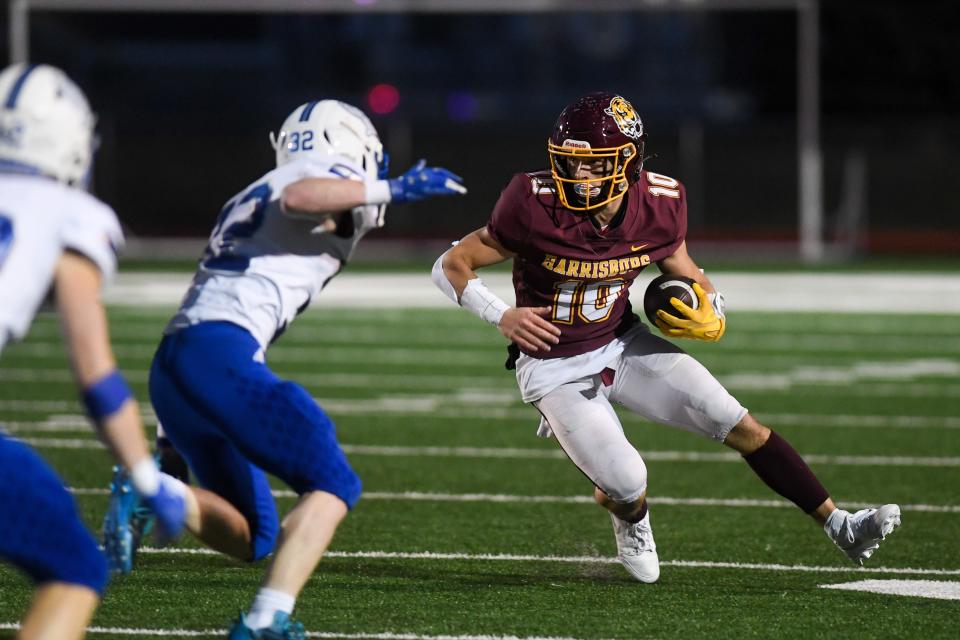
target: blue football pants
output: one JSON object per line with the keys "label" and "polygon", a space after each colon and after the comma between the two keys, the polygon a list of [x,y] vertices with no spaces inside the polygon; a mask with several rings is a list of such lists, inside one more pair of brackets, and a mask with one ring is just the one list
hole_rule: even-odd
{"label": "blue football pants", "polygon": [[279,529],[277,512],[264,471],[278,477],[299,494],[317,490],[334,494],[351,509],[360,497],[361,483],[338,444],[333,423],[302,386],[279,378],[263,363],[255,359],[260,346],[248,331],[229,322],[208,322],[188,327],[164,337],[153,360],[149,382],[151,401],[167,436],[189,464],[201,485],[229,501],[246,517],[252,532],[252,560],[260,559],[272,551]]}
{"label": "blue football pants", "polygon": [[61,582],[88,587],[102,595],[108,580],[106,561],[95,540],[80,520],[73,497],[68,493],[60,479],[38,454],[25,445],[0,434],[0,556],[25,572],[37,583]]}

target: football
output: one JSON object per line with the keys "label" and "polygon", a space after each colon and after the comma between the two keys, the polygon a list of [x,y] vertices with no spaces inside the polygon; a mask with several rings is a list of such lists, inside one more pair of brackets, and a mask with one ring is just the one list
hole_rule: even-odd
{"label": "football", "polygon": [[674,297],[694,309],[698,308],[699,300],[692,288],[694,280],[685,276],[673,275],[660,275],[651,281],[645,290],[643,306],[645,314],[652,326],[656,326],[657,310],[661,309],[672,315],[680,317],[678,312],[670,303],[670,299]]}

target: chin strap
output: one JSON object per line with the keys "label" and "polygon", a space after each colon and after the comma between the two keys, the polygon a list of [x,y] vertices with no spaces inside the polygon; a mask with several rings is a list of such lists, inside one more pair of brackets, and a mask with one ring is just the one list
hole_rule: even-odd
{"label": "chin strap", "polygon": [[638,175],[639,179],[639,171],[642,171],[644,166],[647,161],[658,158],[658,154],[654,153],[644,156],[642,156],[639,164]]}

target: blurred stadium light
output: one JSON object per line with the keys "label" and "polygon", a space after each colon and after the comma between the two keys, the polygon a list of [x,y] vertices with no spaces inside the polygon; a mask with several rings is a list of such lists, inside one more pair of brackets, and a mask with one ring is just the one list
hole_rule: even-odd
{"label": "blurred stadium light", "polygon": [[386,83],[374,85],[367,94],[367,104],[372,112],[381,115],[392,113],[396,109],[400,102],[400,94],[398,90],[394,85]]}

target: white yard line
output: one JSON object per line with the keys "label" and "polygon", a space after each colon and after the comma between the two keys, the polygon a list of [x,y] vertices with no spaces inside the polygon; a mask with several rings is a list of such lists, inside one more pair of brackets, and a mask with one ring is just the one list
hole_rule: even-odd
{"label": "white yard line", "polygon": [[67,449],[90,450],[105,450],[105,446],[100,441],[92,439],[76,438],[18,438],[16,439],[38,449]]}
{"label": "white yard line", "polygon": [[[396,632],[359,633],[345,632],[313,632],[307,631],[306,638],[338,638],[380,640],[580,640],[572,637],[493,635],[430,635]],[[138,637],[222,637],[227,633],[226,629],[191,630],[187,629],[161,629],[93,626],[86,629],[88,634],[128,635]],[[0,630],[20,630],[19,622],[0,623]]]}
{"label": "white yard line", "polygon": [[[325,554],[325,558],[348,558],[406,560],[444,560],[565,563],[582,564],[619,564],[617,557],[588,556],[547,556],[512,554],[475,554],[451,552],[404,552],[370,551],[344,552],[332,551]],[[913,575],[960,575],[960,569],[935,569],[891,567],[821,566],[686,560],[660,560],[660,566],[691,568],[731,569],[755,571],[770,571],[816,573],[871,573]],[[138,553],[172,555],[223,555],[210,549],[202,548],[178,548],[174,547],[158,548],[144,547]]]}
{"label": "white yard line", "polygon": [[[798,387],[822,393],[836,393],[875,397],[901,396],[946,398],[960,396],[960,386],[953,382],[960,377],[960,360],[940,359],[912,359],[914,360],[857,362],[845,367],[803,366],[790,368],[785,371],[747,371],[717,374],[721,382],[731,391],[789,392]],[[452,394],[464,389],[501,393],[506,403],[515,403],[520,399],[512,374],[498,377],[419,374],[414,372],[404,374],[322,373],[298,372],[288,376],[305,386],[329,389],[384,389],[421,390],[434,387]],[[73,385],[74,381],[71,372],[63,368],[0,368],[0,382],[52,382]],[[146,383],[148,370],[127,368],[123,374],[132,382]],[[944,382],[934,382],[929,378],[941,378]],[[919,378],[925,379],[922,383],[911,382]]]}
{"label": "white yard line", "polygon": [[772,425],[783,426],[862,428],[901,428],[914,429],[923,428],[946,429],[960,429],[960,417],[952,416],[935,417],[931,416],[885,415],[845,415],[777,413],[762,413],[758,416],[764,421]]}
{"label": "white yard line", "polygon": [[[426,447],[351,445],[343,445],[344,451],[353,455],[479,458],[560,459],[567,459],[562,451],[551,449],[502,448],[490,447]],[[804,457],[808,462],[822,464],[863,465],[923,466],[946,467],[960,466],[960,457],[865,456],[805,454]],[[733,452],[653,451],[640,451],[646,461],[693,462],[742,462],[742,456]]]}
{"label": "white yard line", "polygon": [[[595,504],[593,496],[550,496],[544,495],[534,496],[475,493],[457,494],[425,492],[363,492],[362,500],[445,502],[473,502],[506,504]],[[793,504],[785,500],[729,499],[705,498],[681,498],[660,496],[647,498],[651,505],[710,507],[759,508],[796,508]],[[960,513],[960,505],[902,504],[901,509],[908,512]],[[109,495],[109,488],[74,487],[69,490],[76,495],[91,495],[102,496]],[[857,509],[877,506],[873,503],[843,500],[843,507]],[[290,490],[272,490],[272,496],[280,498],[294,498],[299,495]]]}
{"label": "white yard line", "polygon": [[[88,634],[100,634],[123,635],[138,637],[222,637],[226,634],[226,629],[191,630],[187,629],[162,629],[119,627],[90,626],[86,630]],[[0,630],[20,630],[20,624],[15,622],[0,623]]]}
{"label": "white yard line", "polygon": [[[496,334],[487,326],[481,323],[473,324],[466,314],[456,326],[446,327],[448,317],[442,319],[439,326],[419,322],[412,326],[401,317],[399,321],[385,322],[366,312],[353,318],[346,315],[339,319],[327,319],[322,326],[307,319],[298,322],[296,331],[284,335],[282,344],[286,346],[300,345],[311,346],[348,343],[372,346],[401,343],[409,345],[434,346],[438,343],[487,347],[496,345]],[[808,345],[818,351],[827,345],[833,347],[873,345],[895,345],[899,348],[913,350],[933,349],[937,353],[960,351],[960,339],[954,331],[935,332],[919,330],[904,331],[900,317],[871,325],[866,323],[852,327],[829,329],[822,327],[819,321],[815,330],[797,320],[788,326],[751,323],[747,317],[738,316],[735,322],[736,332],[725,337],[724,343],[760,339],[769,340],[771,345],[780,344],[796,348]],[[111,339],[124,343],[157,344],[160,339],[162,323],[146,315],[125,317],[110,327]],[[30,342],[49,342],[60,344],[61,332],[58,324],[37,321],[30,327]]]}
{"label": "white yard line", "polygon": [[[953,382],[958,376],[943,375],[944,382],[929,380],[922,382],[880,382],[881,378],[872,378],[865,384],[866,379],[850,376],[840,381],[833,374],[837,369],[825,369],[822,381],[810,377],[811,368],[799,368],[786,373],[774,372],[753,372],[733,373],[717,376],[730,391],[762,391],[766,393],[795,393],[798,389],[809,393],[863,397],[889,398],[896,397],[945,399],[960,396],[960,385]],[[520,396],[512,375],[505,375],[501,378],[480,376],[426,375],[413,372],[401,375],[381,374],[295,372],[281,375],[309,388],[362,390],[379,389],[415,390],[436,389],[456,393],[466,389],[478,392],[503,394],[504,403],[518,405]],[[0,382],[32,382],[61,383],[71,387],[76,384],[70,370],[49,368],[29,369],[8,368],[0,370]],[[123,374],[132,383],[147,383],[148,370],[125,368]],[[451,399],[438,394],[434,396],[449,403]],[[387,406],[376,410],[381,412],[391,408]],[[888,378],[897,378],[895,373]]]}
{"label": "white yard line", "polygon": [[[562,451],[542,449],[476,447],[422,447],[343,444],[342,448],[347,454],[393,457],[442,457],[465,458],[533,459],[567,459]],[[960,466],[960,457],[878,456],[828,455],[804,454],[804,459],[814,464],[839,465],[944,467]],[[640,451],[646,461],[687,462],[740,462],[742,458],[738,453],[728,452],[661,451]],[[96,440],[83,438],[19,438],[22,442],[38,448],[67,449],[104,449],[103,444]]]}
{"label": "white yard line", "polygon": [[[723,346],[745,352],[768,351],[812,352],[837,351],[869,351],[877,355],[902,352],[925,353],[940,356],[954,356],[960,354],[960,338],[951,336],[923,335],[918,336],[874,334],[829,334],[738,330],[725,336]],[[326,329],[298,328],[298,331],[271,349],[270,353],[292,348],[308,348],[312,353],[318,351],[329,352],[339,346],[347,346],[354,349],[391,348],[404,345],[428,354],[438,347],[477,350],[488,352],[499,345],[496,334],[449,330],[439,330],[435,327],[412,334],[403,327],[397,327],[391,335],[390,329],[337,327]],[[111,332],[115,349],[155,350],[161,336],[158,331],[125,336],[125,331]],[[55,355],[63,349],[61,340],[44,330],[30,332],[29,344],[37,347],[32,351],[23,346],[18,347],[21,353],[33,353],[39,356]],[[128,338],[142,338],[136,342]]]}
{"label": "white yard line", "polygon": [[[434,375],[412,372],[404,374],[367,374],[342,372],[323,373],[297,372],[290,374],[290,378],[303,385],[325,388],[365,389],[376,388],[396,388],[418,390],[434,387],[442,389],[461,388],[504,391],[511,392],[513,398],[519,399],[519,393],[513,375],[505,375],[498,379],[496,376],[487,376]],[[58,382],[66,384],[75,384],[72,373],[66,368],[2,368],[0,372],[0,381],[17,382]],[[149,372],[145,369],[123,368],[123,374],[129,380],[135,382],[147,382]]]}
{"label": "white yard line", "polygon": [[[729,311],[790,311],[880,313],[923,313],[960,314],[960,277],[953,273],[898,274],[894,273],[873,274],[810,272],[758,273],[717,271],[710,274],[727,298]],[[344,273],[331,281],[316,304],[317,308],[410,308],[453,308],[451,302],[432,285],[429,273],[425,270],[421,273]],[[105,292],[107,304],[133,306],[160,305],[172,307],[180,301],[189,284],[192,273],[121,273]],[[484,273],[484,282],[490,289],[509,302],[514,299],[510,273]],[[648,269],[637,280],[633,289],[641,292],[657,272]],[[789,292],[789,295],[770,295],[770,291]]]}
{"label": "white yard line", "polygon": [[[346,414],[355,415],[409,414],[418,418],[443,419],[462,419],[470,416],[470,411],[477,410],[475,418],[486,420],[522,420],[537,425],[539,416],[532,407],[511,405],[503,406],[488,406],[492,399],[504,399],[507,393],[493,389],[464,389],[454,394],[425,394],[358,399],[315,399],[323,408],[334,416]],[[759,412],[756,416],[772,426],[795,426],[829,428],[907,428],[960,429],[960,416],[863,415],[851,414],[777,413]],[[0,410],[9,411],[46,413],[49,417],[43,420],[13,420],[0,422],[0,427],[7,426],[12,430],[28,431],[36,424],[38,430],[55,430],[56,426],[81,428],[89,425],[85,417],[77,411],[80,407],[78,402],[70,400],[0,400]],[[156,418],[149,405],[142,405],[144,420],[150,424],[156,424]],[[647,422],[631,412],[622,412],[621,419],[626,423]]]}
{"label": "white yard line", "polygon": [[946,600],[960,600],[960,582],[921,580],[862,580],[853,582],[834,584],[827,584],[817,585],[821,588],[838,590],[868,592],[888,595],[921,597]]}
{"label": "white yard line", "polygon": [[[870,384],[862,384],[866,377],[845,376],[838,381],[837,368],[823,368],[822,382],[811,376],[813,368],[799,367],[785,372],[745,372],[720,375],[721,381],[732,391],[742,390],[773,392],[791,392],[798,387],[814,391],[818,394],[839,394],[866,397],[928,397],[941,399],[960,396],[960,385],[953,382],[959,375],[935,373],[931,376],[944,377],[944,382],[936,382],[928,379],[924,382],[909,382],[904,374],[918,371],[917,364],[923,362],[934,368],[936,360],[916,361],[903,361],[903,371],[890,362],[886,379],[902,378],[900,382],[879,382],[883,377],[870,377]],[[382,389],[419,390],[437,388],[441,390],[466,389],[509,394],[509,402],[513,403],[519,401],[519,393],[512,375],[490,376],[431,375],[412,372],[405,374],[322,373],[296,372],[286,376],[305,386],[326,389]],[[0,368],[0,382],[37,382],[75,384],[72,373],[64,368]],[[130,382],[147,383],[148,370],[125,368],[123,374]],[[960,373],[960,362],[947,361],[941,372],[955,366]],[[860,363],[854,366],[871,366],[873,363]]]}
{"label": "white yard line", "polygon": [[910,381],[920,378],[938,377],[952,383],[960,376],[960,360],[927,358],[896,361],[878,361],[856,362],[848,366],[808,366],[794,367],[784,372],[770,371],[728,373],[717,377],[727,388],[733,390],[746,390],[789,389],[798,386],[817,388],[825,386],[851,387],[860,384],[876,381]]}
{"label": "white yard line", "polygon": [[[565,453],[551,449],[498,448],[490,447],[427,447],[360,445],[343,444],[342,448],[347,454],[392,457],[442,457],[465,458],[532,459],[566,459]],[[960,457],[879,456],[830,455],[804,454],[804,459],[813,464],[834,465],[884,466],[949,467],[960,467]],[[742,457],[736,452],[655,451],[640,451],[646,461],[671,462],[741,462]],[[59,449],[104,449],[103,445],[97,440],[78,438],[19,438],[22,442],[38,448]]]}
{"label": "white yard line", "polygon": [[[506,354],[497,348],[496,336],[488,344],[459,346],[448,343],[439,348],[394,346],[378,346],[367,344],[352,344],[348,341],[329,346],[305,345],[293,345],[281,342],[270,348],[267,354],[268,362],[307,364],[327,363],[340,364],[355,364],[369,358],[371,350],[376,349],[376,363],[395,365],[433,365],[448,366],[451,362],[463,366],[481,367],[490,371],[498,370]],[[758,355],[768,355],[782,358],[782,352],[791,352],[790,362],[836,352],[859,353],[866,349],[888,359],[904,352],[928,351],[932,359],[942,360],[960,355],[960,347],[951,348],[950,341],[939,345],[931,344],[924,350],[914,345],[899,345],[894,341],[872,343],[849,341],[833,344],[828,340],[810,340],[805,354],[803,346],[787,338],[774,342],[749,335],[730,341],[731,351],[720,356],[721,352],[703,353],[705,360],[715,354],[732,364],[747,361],[755,363]],[[37,358],[61,362],[64,356],[63,345],[58,342],[29,341],[9,349],[11,356]],[[148,359],[155,354],[158,341],[146,344],[114,343],[114,352],[119,358]]]}
{"label": "white yard line", "polygon": [[[408,323],[378,323],[369,319],[364,322],[353,322],[345,317],[337,324],[326,323],[323,327],[304,322],[298,322],[296,333],[284,335],[282,344],[286,346],[301,345],[307,346],[330,345],[345,343],[375,347],[380,345],[401,343],[411,345],[435,346],[439,342],[448,344],[490,347],[497,344],[497,333],[483,323],[470,324],[469,315],[464,317],[460,327],[448,327],[438,330],[437,326],[418,324],[410,327]],[[131,342],[156,346],[160,342],[162,325],[154,319],[138,322],[125,319],[123,323],[113,323],[110,328],[110,335],[113,340],[125,343]],[[42,341],[60,344],[61,333],[57,324],[47,324],[40,326],[35,325],[30,328],[30,342]],[[939,340],[940,345],[949,336],[921,335],[902,335],[896,338],[909,340],[920,349]]]}

